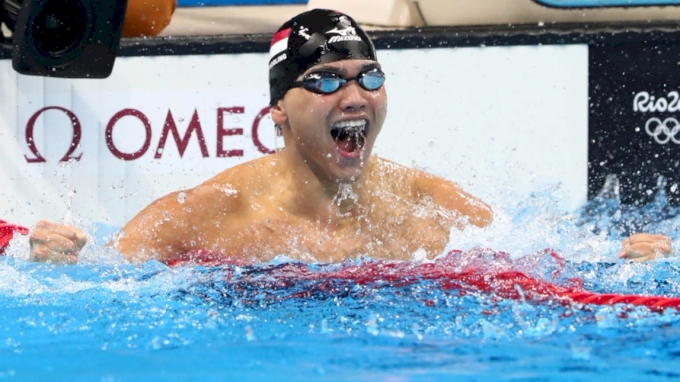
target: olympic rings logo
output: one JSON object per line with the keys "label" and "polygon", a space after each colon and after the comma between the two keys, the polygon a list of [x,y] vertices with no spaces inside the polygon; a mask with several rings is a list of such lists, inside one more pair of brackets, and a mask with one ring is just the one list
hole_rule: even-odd
{"label": "olympic rings logo", "polygon": [[680,132],[680,123],[677,119],[670,117],[662,121],[661,119],[655,117],[648,120],[645,125],[645,130],[649,136],[653,137],[656,142],[660,144],[665,144],[672,140],[675,144],[680,144],[680,137],[675,136]]}

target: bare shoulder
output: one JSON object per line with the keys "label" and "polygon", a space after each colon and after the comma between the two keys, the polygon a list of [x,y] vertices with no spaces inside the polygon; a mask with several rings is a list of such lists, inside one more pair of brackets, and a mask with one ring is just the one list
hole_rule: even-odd
{"label": "bare shoulder", "polygon": [[403,188],[412,184],[417,175],[417,171],[413,169],[384,158],[372,156],[370,162],[372,178],[379,182],[396,187],[404,191]]}
{"label": "bare shoulder", "polygon": [[205,183],[194,188],[172,192],[156,200],[146,207],[124,226],[114,243],[118,251],[132,261],[145,261],[150,259],[167,260],[178,254],[183,253],[190,249],[193,238],[199,237],[205,229],[206,225],[217,220],[228,219],[228,214],[236,214],[240,204],[237,192],[233,191],[227,186],[217,187],[217,184]]}
{"label": "bare shoulder", "polygon": [[[249,205],[254,193],[259,194],[262,189],[262,185],[267,183],[275,156],[270,155],[238,165],[223,171],[196,187],[190,190],[175,192],[165,197],[177,207],[187,211],[187,206],[191,207],[191,216],[184,216],[188,219],[199,219],[204,221],[209,217],[214,218],[227,216],[240,213],[244,207]],[[181,205],[176,205],[175,201],[181,201],[181,196],[185,199]]]}
{"label": "bare shoulder", "polygon": [[273,154],[249,161],[225,170],[205,182],[204,185],[216,188],[223,188],[223,186],[228,186],[235,190],[248,190],[267,179],[270,172],[276,159],[276,154]]}
{"label": "bare shoulder", "polygon": [[122,230],[117,242],[117,249],[129,258],[143,261],[153,257],[160,259],[166,259],[191,248],[191,240],[202,236],[216,224],[231,221],[240,215],[243,209],[247,205],[252,181],[262,176],[261,170],[265,165],[263,158],[227,169],[194,188],[172,192],[154,201],[135,216]]}
{"label": "bare shoulder", "polygon": [[389,172],[395,173],[399,173],[408,172],[413,170],[405,166],[399,164],[390,160],[381,157],[375,156],[371,156],[370,160],[371,165],[375,166],[376,169]]}
{"label": "bare shoulder", "polygon": [[225,170],[196,187],[192,192],[199,200],[213,202],[236,203],[245,203],[254,189],[260,188],[260,185],[268,180],[275,159],[275,155],[270,155],[258,159],[249,161]]}
{"label": "bare shoulder", "polygon": [[467,218],[470,223],[479,226],[486,226],[493,220],[493,214],[491,208],[480,199],[468,193],[458,184],[449,180],[426,171],[406,167],[384,159],[376,157],[376,168],[381,169],[391,177],[393,182],[407,188],[412,197],[417,200],[429,199],[439,207],[461,214]]}
{"label": "bare shoulder", "polygon": [[190,219],[195,218],[202,220],[224,212],[236,212],[244,197],[244,190],[243,179],[235,167],[224,170],[196,187],[172,192],[160,198],[146,208],[152,211],[161,209],[183,219]]}
{"label": "bare shoulder", "polygon": [[452,190],[461,189],[458,185],[446,179],[425,171],[408,167],[386,159],[378,157],[374,157],[373,165],[376,171],[373,171],[384,181],[396,182],[403,187],[408,187],[411,193],[417,194],[422,191],[426,191],[434,186],[439,186],[448,187]]}

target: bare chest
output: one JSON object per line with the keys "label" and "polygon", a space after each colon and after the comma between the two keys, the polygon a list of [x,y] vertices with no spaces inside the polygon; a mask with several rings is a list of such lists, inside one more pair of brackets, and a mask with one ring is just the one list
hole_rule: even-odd
{"label": "bare chest", "polygon": [[276,256],[282,254],[299,260],[308,261],[334,262],[365,256],[381,259],[410,259],[413,253],[422,247],[430,255],[435,255],[444,248],[449,236],[448,228],[430,216],[421,216],[411,211],[396,212],[393,208],[389,214],[363,216],[352,223],[342,227],[332,227],[326,224],[288,216],[255,216],[244,224],[214,233],[205,241],[223,249],[227,248],[230,255],[238,255],[263,261],[267,261]]}

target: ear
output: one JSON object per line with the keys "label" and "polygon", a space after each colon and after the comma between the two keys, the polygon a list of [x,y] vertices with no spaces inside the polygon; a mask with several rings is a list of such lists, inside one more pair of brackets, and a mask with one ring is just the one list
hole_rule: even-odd
{"label": "ear", "polygon": [[281,126],[288,121],[288,118],[285,106],[282,100],[279,100],[276,105],[272,106],[270,110],[272,119],[275,124]]}

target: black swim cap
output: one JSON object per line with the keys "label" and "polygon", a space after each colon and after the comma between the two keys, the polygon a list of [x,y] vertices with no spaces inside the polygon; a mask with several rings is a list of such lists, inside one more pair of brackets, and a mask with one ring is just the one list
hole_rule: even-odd
{"label": "black swim cap", "polygon": [[273,38],[270,49],[269,75],[270,91],[270,105],[274,105],[281,99],[301,74],[314,65],[332,62],[347,59],[357,59],[378,60],[373,43],[366,33],[351,17],[336,11],[321,9],[315,9],[298,15],[282,25]]}

